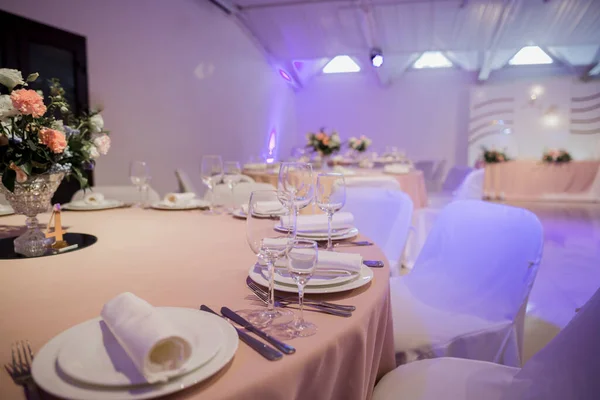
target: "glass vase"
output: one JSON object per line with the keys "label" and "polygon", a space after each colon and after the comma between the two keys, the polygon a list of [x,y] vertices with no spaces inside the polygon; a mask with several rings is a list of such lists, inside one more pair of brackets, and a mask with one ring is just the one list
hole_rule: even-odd
{"label": "glass vase", "polygon": [[49,211],[51,203],[51,199],[61,182],[65,174],[63,171],[56,173],[48,173],[31,176],[24,182],[15,182],[14,191],[11,192],[0,183],[0,190],[4,195],[16,214],[24,215],[27,217],[26,222],[26,231],[14,240],[14,249],[16,253],[29,257],[34,257],[44,255],[51,243],[53,239],[46,238],[44,232],[40,229],[37,214]]}

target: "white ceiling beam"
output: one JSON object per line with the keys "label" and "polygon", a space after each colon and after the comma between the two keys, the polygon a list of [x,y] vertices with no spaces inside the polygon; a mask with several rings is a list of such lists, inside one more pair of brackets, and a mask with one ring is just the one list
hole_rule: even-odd
{"label": "white ceiling beam", "polygon": [[580,78],[585,81],[591,79],[591,77],[595,77],[595,76],[600,74],[600,48],[599,48],[596,53],[594,60],[595,66],[593,63],[592,65],[588,71]]}
{"label": "white ceiling beam", "polygon": [[484,53],[483,63],[478,77],[479,81],[484,81],[488,79],[491,72],[494,59],[500,41],[511,19],[513,13],[516,13],[521,4],[521,0],[506,0],[502,13],[497,23],[492,36],[490,45]]}
{"label": "white ceiling beam", "polygon": [[600,62],[595,65],[595,66],[590,69],[587,74],[590,76],[592,76],[600,74]]}

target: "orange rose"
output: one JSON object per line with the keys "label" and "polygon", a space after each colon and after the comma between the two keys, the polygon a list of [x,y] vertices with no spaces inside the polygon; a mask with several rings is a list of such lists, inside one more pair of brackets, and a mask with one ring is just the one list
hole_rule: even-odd
{"label": "orange rose", "polygon": [[40,142],[48,146],[53,153],[61,153],[66,149],[67,144],[65,136],[62,132],[48,128],[42,128],[39,133]]}
{"label": "orange rose", "polygon": [[316,137],[318,140],[323,141],[326,136],[323,132],[321,132],[317,134]]}
{"label": "orange rose", "polygon": [[44,115],[47,109],[43,102],[43,98],[34,90],[22,89],[13,91],[10,95],[10,98],[14,108],[24,115],[31,115],[36,118]]}

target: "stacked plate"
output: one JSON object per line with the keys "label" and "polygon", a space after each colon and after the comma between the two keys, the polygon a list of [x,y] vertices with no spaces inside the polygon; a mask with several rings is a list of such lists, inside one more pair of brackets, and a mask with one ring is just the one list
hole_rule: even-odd
{"label": "stacked plate", "polygon": [[152,208],[162,210],[190,210],[203,208],[207,208],[211,205],[208,201],[200,199],[194,199],[180,204],[168,202],[163,200],[156,202],[151,205]]}
{"label": "stacked plate", "polygon": [[220,317],[194,309],[167,307],[161,307],[157,308],[173,324],[186,331],[192,339],[193,353],[187,364],[186,371],[165,383],[149,384],[139,372],[100,317],[88,321],[73,327],[53,338],[35,356],[32,369],[33,378],[44,390],[58,397],[81,400],[96,399],[100,400],[127,399],[150,399],[179,391],[207,379],[229,363],[238,348],[238,335],[234,328]]}
{"label": "stacked plate", "polygon": [[68,203],[61,206],[62,209],[70,210],[75,211],[91,211],[112,209],[121,207],[126,206],[124,202],[117,200],[105,199],[101,199],[101,200],[90,202],[83,200],[79,200]]}
{"label": "stacked plate", "polygon": [[8,205],[6,205],[0,204],[0,216],[9,215],[14,214],[14,210]]}
{"label": "stacked plate", "polygon": [[[300,238],[318,241],[328,241],[328,232],[321,230],[297,230],[296,234],[298,238]],[[349,239],[358,236],[359,230],[355,227],[347,227],[349,228],[332,229],[332,240],[336,241]],[[274,227],[275,230],[281,232],[287,232],[287,229],[280,224],[282,223],[277,223]]]}

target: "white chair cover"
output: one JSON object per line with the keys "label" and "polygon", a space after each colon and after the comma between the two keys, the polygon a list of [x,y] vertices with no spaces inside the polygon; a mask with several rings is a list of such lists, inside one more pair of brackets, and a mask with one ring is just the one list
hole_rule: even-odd
{"label": "white chair cover", "polygon": [[347,187],[366,187],[387,189],[394,190],[401,190],[398,180],[391,176],[353,176],[349,177],[345,177],[345,182]]}
{"label": "white chair cover", "polygon": [[528,361],[522,369],[480,361],[452,358],[443,358],[419,361],[399,367],[385,375],[376,386],[373,395],[373,400],[565,400],[590,400],[600,398],[600,381],[597,376],[600,369],[600,340],[600,291],[599,289],[566,327],[544,348]]}
{"label": "white chair cover", "polygon": [[413,206],[412,201],[408,195],[398,190],[392,190],[377,188],[347,188],[346,204],[343,211],[350,211],[354,216],[355,225],[360,231],[375,243],[382,248],[390,264],[392,275],[399,275],[400,260],[405,246],[411,221]]}
{"label": "white chair cover", "polygon": [[447,206],[440,214],[415,264],[414,270],[407,276],[390,278],[397,361],[403,362],[418,358],[452,356],[498,362],[519,367],[525,305],[541,258],[543,239],[541,224],[535,215],[527,210],[479,201],[456,201]]}
{"label": "white chair cover", "polygon": [[465,166],[455,166],[450,169],[442,185],[442,191],[447,193],[451,193],[458,189],[470,172],[474,171],[473,167]]}
{"label": "white chair cover", "polygon": [[[140,201],[140,195],[137,187],[133,186],[94,186],[85,190],[78,190],[72,197],[71,201],[83,200],[86,192],[92,191],[102,193],[107,200],[117,200],[129,203],[134,203]],[[151,204],[160,200],[159,194],[149,186],[147,193],[147,202]]]}
{"label": "white chair cover", "polygon": [[190,192],[198,194],[199,193],[196,189],[194,185],[188,175],[181,169],[176,169],[175,172],[177,178],[178,184],[178,192],[183,193]]}
{"label": "white chair cover", "polygon": [[457,200],[474,199],[482,199],[483,195],[484,169],[479,169],[471,172],[466,177],[454,194],[454,198]]}
{"label": "white chair cover", "polygon": [[442,180],[444,179],[446,171],[446,166],[447,162],[445,159],[435,163],[431,178],[430,186],[432,190],[437,192],[440,191],[442,184]]}
{"label": "white chair cover", "polygon": [[[233,195],[233,204],[238,207],[249,202],[250,194],[256,190],[275,190],[276,188],[272,185],[267,183],[245,182],[241,182],[234,186]],[[232,193],[228,186],[224,184],[219,184],[215,186],[214,193],[215,196],[214,201],[214,205],[219,205],[230,206],[232,203]],[[204,199],[210,201],[210,191],[207,191],[204,196]]]}
{"label": "white chair cover", "polygon": [[433,170],[435,162],[430,160],[426,160],[428,161],[418,161],[414,163],[415,170],[416,169],[422,171],[426,182],[431,181],[433,174]]}

